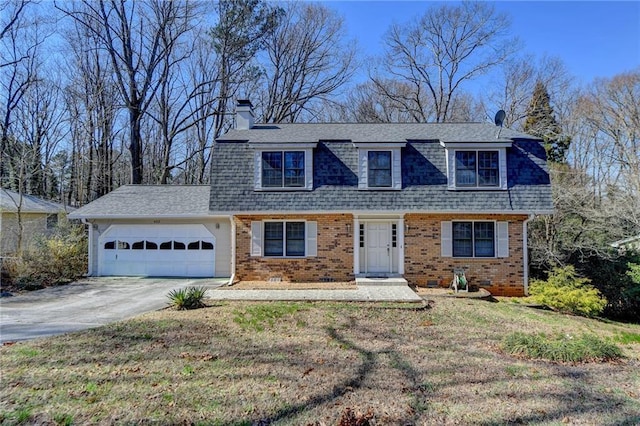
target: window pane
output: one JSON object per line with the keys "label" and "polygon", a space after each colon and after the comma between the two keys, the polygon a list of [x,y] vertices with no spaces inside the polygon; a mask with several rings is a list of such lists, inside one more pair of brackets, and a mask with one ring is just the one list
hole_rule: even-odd
{"label": "window pane", "polygon": [[200,246],[200,242],[198,241],[193,241],[195,242],[190,242],[187,247],[189,251],[190,250],[199,250]]}
{"label": "window pane", "polygon": [[494,222],[476,222],[474,228],[475,252],[475,257],[494,257],[495,250],[494,229]]}
{"label": "window pane", "polygon": [[368,187],[392,187],[391,155],[391,151],[368,151]]}
{"label": "window pane", "polygon": [[476,153],[472,151],[456,151],[455,155],[456,179],[456,186],[476,186]]}
{"label": "window pane", "polygon": [[115,249],[115,241],[110,241],[105,243],[104,248],[109,250],[114,249]]}
{"label": "window pane", "polygon": [[130,249],[130,245],[128,242],[122,241],[118,241],[118,245],[117,246],[119,250],[126,250]]}
{"label": "window pane", "polygon": [[174,242],[174,250],[185,250],[185,244],[181,242],[175,241]]}
{"label": "window pane", "polygon": [[202,241],[202,250],[213,250],[213,243],[208,242],[204,241]]}
{"label": "window pane", "polygon": [[171,250],[172,243],[171,241],[167,241],[160,244],[160,250]]}
{"label": "window pane", "polygon": [[146,249],[149,250],[154,250],[158,249],[158,247],[157,243],[149,241],[146,241]]}
{"label": "window pane", "polygon": [[265,256],[283,256],[283,222],[264,222],[264,240],[265,250],[264,252]]}
{"label": "window pane", "polygon": [[144,249],[144,241],[138,241],[133,243],[132,248],[134,250],[140,250]]}
{"label": "window pane", "polygon": [[283,184],[282,179],[282,152],[262,152],[262,187],[282,187]]}
{"label": "window pane", "polygon": [[303,187],[305,183],[304,179],[305,175],[304,170],[304,165],[305,161],[304,152],[284,152],[285,159],[284,182],[284,187]]}
{"label": "window pane", "polygon": [[453,257],[473,257],[472,222],[453,222]]}
{"label": "window pane", "polygon": [[287,238],[286,245],[286,256],[304,256],[305,252],[305,222],[286,222],[286,234]]}
{"label": "window pane", "polygon": [[480,186],[499,186],[499,172],[498,174],[499,167],[498,152],[492,151],[480,151],[478,154],[478,181]]}

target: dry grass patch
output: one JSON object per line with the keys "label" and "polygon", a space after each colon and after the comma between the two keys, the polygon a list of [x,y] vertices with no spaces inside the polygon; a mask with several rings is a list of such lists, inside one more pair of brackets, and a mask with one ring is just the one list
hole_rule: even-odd
{"label": "dry grass patch", "polygon": [[567,365],[522,360],[504,354],[497,349],[504,334],[521,330],[534,330],[546,333],[593,333],[610,340],[625,333],[640,334],[640,326],[578,318],[501,303],[443,298],[432,303],[430,309],[402,309],[398,306],[348,303],[229,302],[194,311],[158,311],[129,321],[74,334],[1,347],[2,371],[0,421],[11,424],[25,418],[27,422],[93,424],[221,424],[334,425],[347,416],[365,418],[373,424],[556,424],[640,424],[640,345],[634,342],[622,346],[626,358],[622,362]]}

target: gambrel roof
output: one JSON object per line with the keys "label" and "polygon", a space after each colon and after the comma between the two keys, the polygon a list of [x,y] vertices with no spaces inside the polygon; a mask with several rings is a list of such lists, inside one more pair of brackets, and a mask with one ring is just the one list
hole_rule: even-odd
{"label": "gambrel roof", "polygon": [[[411,123],[407,124],[286,124],[258,125],[246,130],[232,130],[218,139],[214,148],[210,204],[211,213],[341,212],[502,213],[550,213],[553,209],[545,151],[540,140],[531,136],[505,128],[501,130],[489,123],[447,123],[429,124]],[[445,150],[441,143],[468,142],[477,147],[497,142],[510,143],[511,147],[506,149],[508,185],[506,190],[452,190],[448,189]],[[313,154],[313,189],[309,191],[256,191],[254,187],[254,153],[260,146],[315,143]],[[358,186],[358,143],[386,144],[406,143],[401,155],[402,189],[397,191],[381,190],[361,190]]]}

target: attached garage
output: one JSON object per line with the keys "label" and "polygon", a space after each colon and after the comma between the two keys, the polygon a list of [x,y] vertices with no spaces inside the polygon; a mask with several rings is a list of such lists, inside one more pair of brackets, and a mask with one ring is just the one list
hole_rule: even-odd
{"label": "attached garage", "polygon": [[98,274],[102,276],[153,276],[188,277],[215,277],[215,264],[216,238],[203,224],[114,224],[101,234],[98,240]]}

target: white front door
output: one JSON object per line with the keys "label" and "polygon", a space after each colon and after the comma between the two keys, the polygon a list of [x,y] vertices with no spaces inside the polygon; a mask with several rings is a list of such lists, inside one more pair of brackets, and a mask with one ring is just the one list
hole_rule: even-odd
{"label": "white front door", "polygon": [[391,227],[390,223],[383,223],[371,222],[366,224],[366,233],[365,237],[366,245],[366,256],[367,262],[366,264],[367,272],[384,272],[386,273],[391,272]]}

